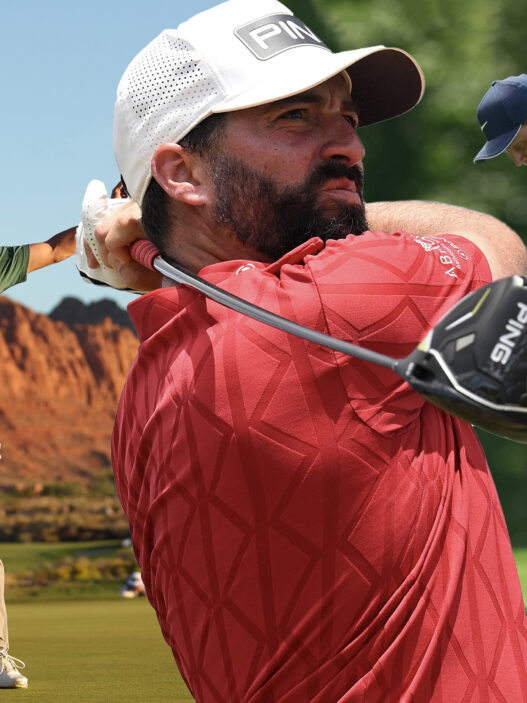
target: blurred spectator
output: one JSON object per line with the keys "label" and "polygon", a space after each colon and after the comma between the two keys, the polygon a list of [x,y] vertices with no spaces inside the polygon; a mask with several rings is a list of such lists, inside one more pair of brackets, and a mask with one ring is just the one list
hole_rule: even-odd
{"label": "blurred spectator", "polygon": [[523,166],[527,161],[527,73],[516,76],[510,76],[502,80],[494,81],[482,99],[477,110],[477,117],[487,141],[474,159],[475,163],[495,157],[506,151],[511,157],[516,166]]}
{"label": "blurred spectator", "polygon": [[131,574],[126,581],[123,587],[121,588],[120,593],[121,596],[127,598],[133,598],[145,595],[145,587],[142,580],[140,571],[136,571]]}

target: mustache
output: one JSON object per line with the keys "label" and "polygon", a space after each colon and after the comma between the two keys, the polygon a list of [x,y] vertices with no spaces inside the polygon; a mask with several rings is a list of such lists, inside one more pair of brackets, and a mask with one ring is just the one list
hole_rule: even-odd
{"label": "mustache", "polygon": [[345,178],[355,183],[358,193],[362,195],[364,180],[363,170],[357,165],[348,166],[344,163],[338,162],[327,162],[317,167],[309,179],[308,187],[316,187],[328,181],[341,178]]}

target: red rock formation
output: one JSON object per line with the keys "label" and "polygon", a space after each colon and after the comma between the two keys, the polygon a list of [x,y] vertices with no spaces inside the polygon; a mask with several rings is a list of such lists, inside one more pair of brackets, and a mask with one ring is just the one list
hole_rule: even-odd
{"label": "red rock formation", "polygon": [[12,485],[24,482],[87,481],[103,467],[110,465],[110,437],[117,403],[129,367],[137,351],[137,339],[133,332],[107,318],[96,324],[67,324],[36,313],[2,295],[0,299],[0,440],[2,444],[0,467],[0,485]]}

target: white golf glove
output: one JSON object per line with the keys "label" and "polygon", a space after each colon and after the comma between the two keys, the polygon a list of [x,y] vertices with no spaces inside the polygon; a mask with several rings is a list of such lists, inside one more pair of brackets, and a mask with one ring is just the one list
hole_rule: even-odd
{"label": "white golf glove", "polygon": [[[88,185],[83,199],[81,220],[76,233],[76,265],[81,275],[86,282],[101,285],[110,286],[117,289],[130,291],[118,272],[104,264],[100,252],[100,245],[95,235],[95,228],[104,218],[110,210],[123,205],[130,200],[125,198],[109,198],[104,183],[93,179]],[[84,242],[84,237],[99,264],[97,268],[89,268]]]}

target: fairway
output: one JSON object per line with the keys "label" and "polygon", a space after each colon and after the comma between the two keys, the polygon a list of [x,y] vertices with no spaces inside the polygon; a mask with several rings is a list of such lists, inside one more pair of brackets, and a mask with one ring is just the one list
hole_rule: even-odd
{"label": "fairway", "polygon": [[171,651],[163,639],[154,611],[145,599],[105,601],[12,603],[8,605],[11,644],[10,652],[27,662],[24,672],[29,680],[29,689],[2,693],[20,703],[185,703],[193,701],[178,673]]}

